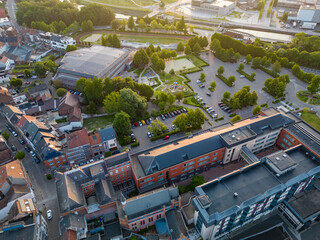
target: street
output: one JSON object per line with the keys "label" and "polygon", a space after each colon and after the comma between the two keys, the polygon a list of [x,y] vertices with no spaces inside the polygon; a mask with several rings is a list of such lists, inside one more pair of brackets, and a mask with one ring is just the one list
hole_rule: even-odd
{"label": "street", "polygon": [[[13,144],[17,149],[17,151],[23,151],[26,153],[26,157],[21,161],[28,175],[36,200],[36,204],[39,210],[47,221],[48,225],[48,239],[59,239],[58,222],[59,224],[59,215],[57,197],[54,178],[50,180],[45,179],[48,172],[42,162],[40,164],[36,164],[33,158],[30,153],[26,152],[24,148],[26,144],[22,145],[18,142],[18,138],[22,138],[18,131],[15,132],[20,136],[14,137],[11,133],[6,127],[7,122],[5,118],[0,114],[0,129],[9,133],[10,137],[7,144],[11,147]],[[53,218],[50,220],[47,219],[46,212],[48,209],[52,209]]]}

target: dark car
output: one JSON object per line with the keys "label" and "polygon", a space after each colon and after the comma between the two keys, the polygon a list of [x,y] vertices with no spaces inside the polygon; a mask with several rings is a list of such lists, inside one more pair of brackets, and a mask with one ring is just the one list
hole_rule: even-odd
{"label": "dark car", "polygon": [[17,148],[13,145],[12,144],[11,148],[13,151],[17,151]]}
{"label": "dark car", "polygon": [[132,125],[132,129],[135,129],[135,125],[133,123]]}
{"label": "dark car", "polygon": [[112,155],[114,155],[120,153],[120,150],[117,150],[113,152]]}
{"label": "dark car", "polygon": [[22,146],[23,144],[24,146],[25,142],[23,139],[18,139],[18,140]]}
{"label": "dark car", "polygon": [[34,159],[37,164],[41,163],[40,162],[40,159],[36,156],[35,155]]}
{"label": "dark car", "polygon": [[31,150],[28,146],[25,146],[25,150],[28,152],[32,151]]}

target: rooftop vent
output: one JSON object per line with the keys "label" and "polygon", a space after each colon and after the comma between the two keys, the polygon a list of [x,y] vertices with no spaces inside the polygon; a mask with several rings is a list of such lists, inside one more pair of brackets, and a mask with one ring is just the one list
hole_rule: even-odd
{"label": "rooftop vent", "polygon": [[238,195],[238,193],[235,192],[234,195],[235,199]]}
{"label": "rooftop vent", "polygon": [[240,141],[240,140],[239,136],[236,140],[239,141]]}
{"label": "rooftop vent", "polygon": [[309,152],[306,152],[305,155],[309,155]]}
{"label": "rooftop vent", "polygon": [[285,154],[283,154],[283,157],[286,158],[288,156]]}
{"label": "rooftop vent", "polygon": [[280,177],[280,174],[276,174],[277,177]]}
{"label": "rooftop vent", "polygon": [[274,158],[278,161],[281,159],[278,157]]}
{"label": "rooftop vent", "polygon": [[231,139],[235,139],[235,135],[230,136],[233,138]]}

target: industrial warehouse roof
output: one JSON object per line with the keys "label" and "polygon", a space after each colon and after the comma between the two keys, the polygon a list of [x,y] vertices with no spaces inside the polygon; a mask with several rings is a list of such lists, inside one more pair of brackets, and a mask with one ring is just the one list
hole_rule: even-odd
{"label": "industrial warehouse roof", "polygon": [[271,130],[277,129],[288,125],[295,122],[292,119],[284,115],[278,113],[271,116],[261,116],[241,121],[232,125],[227,125],[224,127],[213,128],[213,132],[208,132],[170,144],[162,147],[156,148],[144,153],[133,155],[131,156],[133,169],[135,172],[137,177],[140,178],[153,173],[203,155],[210,152],[229,146],[234,146],[255,138],[258,135],[263,134]]}
{"label": "industrial warehouse roof", "polygon": [[94,76],[101,77],[106,74],[106,73],[113,63],[124,55],[129,55],[129,50],[124,49],[120,49],[95,45],[89,48],[83,48],[67,53],[61,61],[61,65],[57,71],[64,70],[63,72],[77,73],[81,73],[90,76]]}
{"label": "industrial warehouse roof", "polygon": [[[298,177],[301,180],[308,177],[308,173],[311,175],[320,170],[320,160],[311,154],[305,147],[300,145],[286,151],[285,154],[292,158],[297,164],[296,168],[278,177],[267,165],[264,160],[250,165],[207,183],[197,188],[199,199],[194,200],[195,204],[201,209],[205,211],[210,215],[217,214],[216,217],[219,218],[219,214],[229,210],[235,207],[239,208],[244,208],[251,205],[252,203],[260,201],[269,195],[274,194],[274,189],[277,192],[283,188],[285,184],[289,183],[293,179]],[[207,196],[208,202],[204,204],[200,197]],[[284,155],[284,150],[280,152]],[[215,219],[210,218],[210,222]],[[309,171],[315,171],[310,174]],[[295,179],[295,183],[299,180]],[[238,195],[235,197],[235,192]]]}

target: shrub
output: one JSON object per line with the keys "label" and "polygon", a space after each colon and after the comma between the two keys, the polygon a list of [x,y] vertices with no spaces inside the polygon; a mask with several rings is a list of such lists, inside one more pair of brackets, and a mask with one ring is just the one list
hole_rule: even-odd
{"label": "shrub", "polygon": [[52,175],[50,174],[46,174],[46,178],[49,180],[53,179],[52,178]]}
{"label": "shrub", "polygon": [[136,142],[132,144],[131,143],[131,148],[137,147],[140,146],[140,142],[138,141]]}
{"label": "shrub", "polygon": [[155,136],[150,139],[151,142],[154,141],[158,140],[168,135],[171,135],[176,134],[180,132],[179,130],[175,130],[173,131],[159,135],[160,136]]}
{"label": "shrub", "polygon": [[20,160],[25,158],[25,152],[23,151],[18,151],[16,155],[16,158]]}
{"label": "shrub", "polygon": [[109,151],[110,152],[105,152],[105,157],[108,157],[112,155],[113,154]]}
{"label": "shrub", "polygon": [[229,117],[233,117],[236,116],[236,113],[233,113],[229,115]]}
{"label": "shrub", "polygon": [[250,75],[242,70],[237,69],[239,70],[236,71],[242,75],[244,75],[247,79],[251,81],[255,81],[255,79]]}
{"label": "shrub", "polygon": [[224,120],[224,117],[219,117],[221,118],[216,118],[215,121],[216,122],[223,120]]}
{"label": "shrub", "polygon": [[231,87],[234,85],[230,82],[229,82],[227,78],[222,75],[217,75],[219,74],[215,75],[227,85],[227,86]]}

